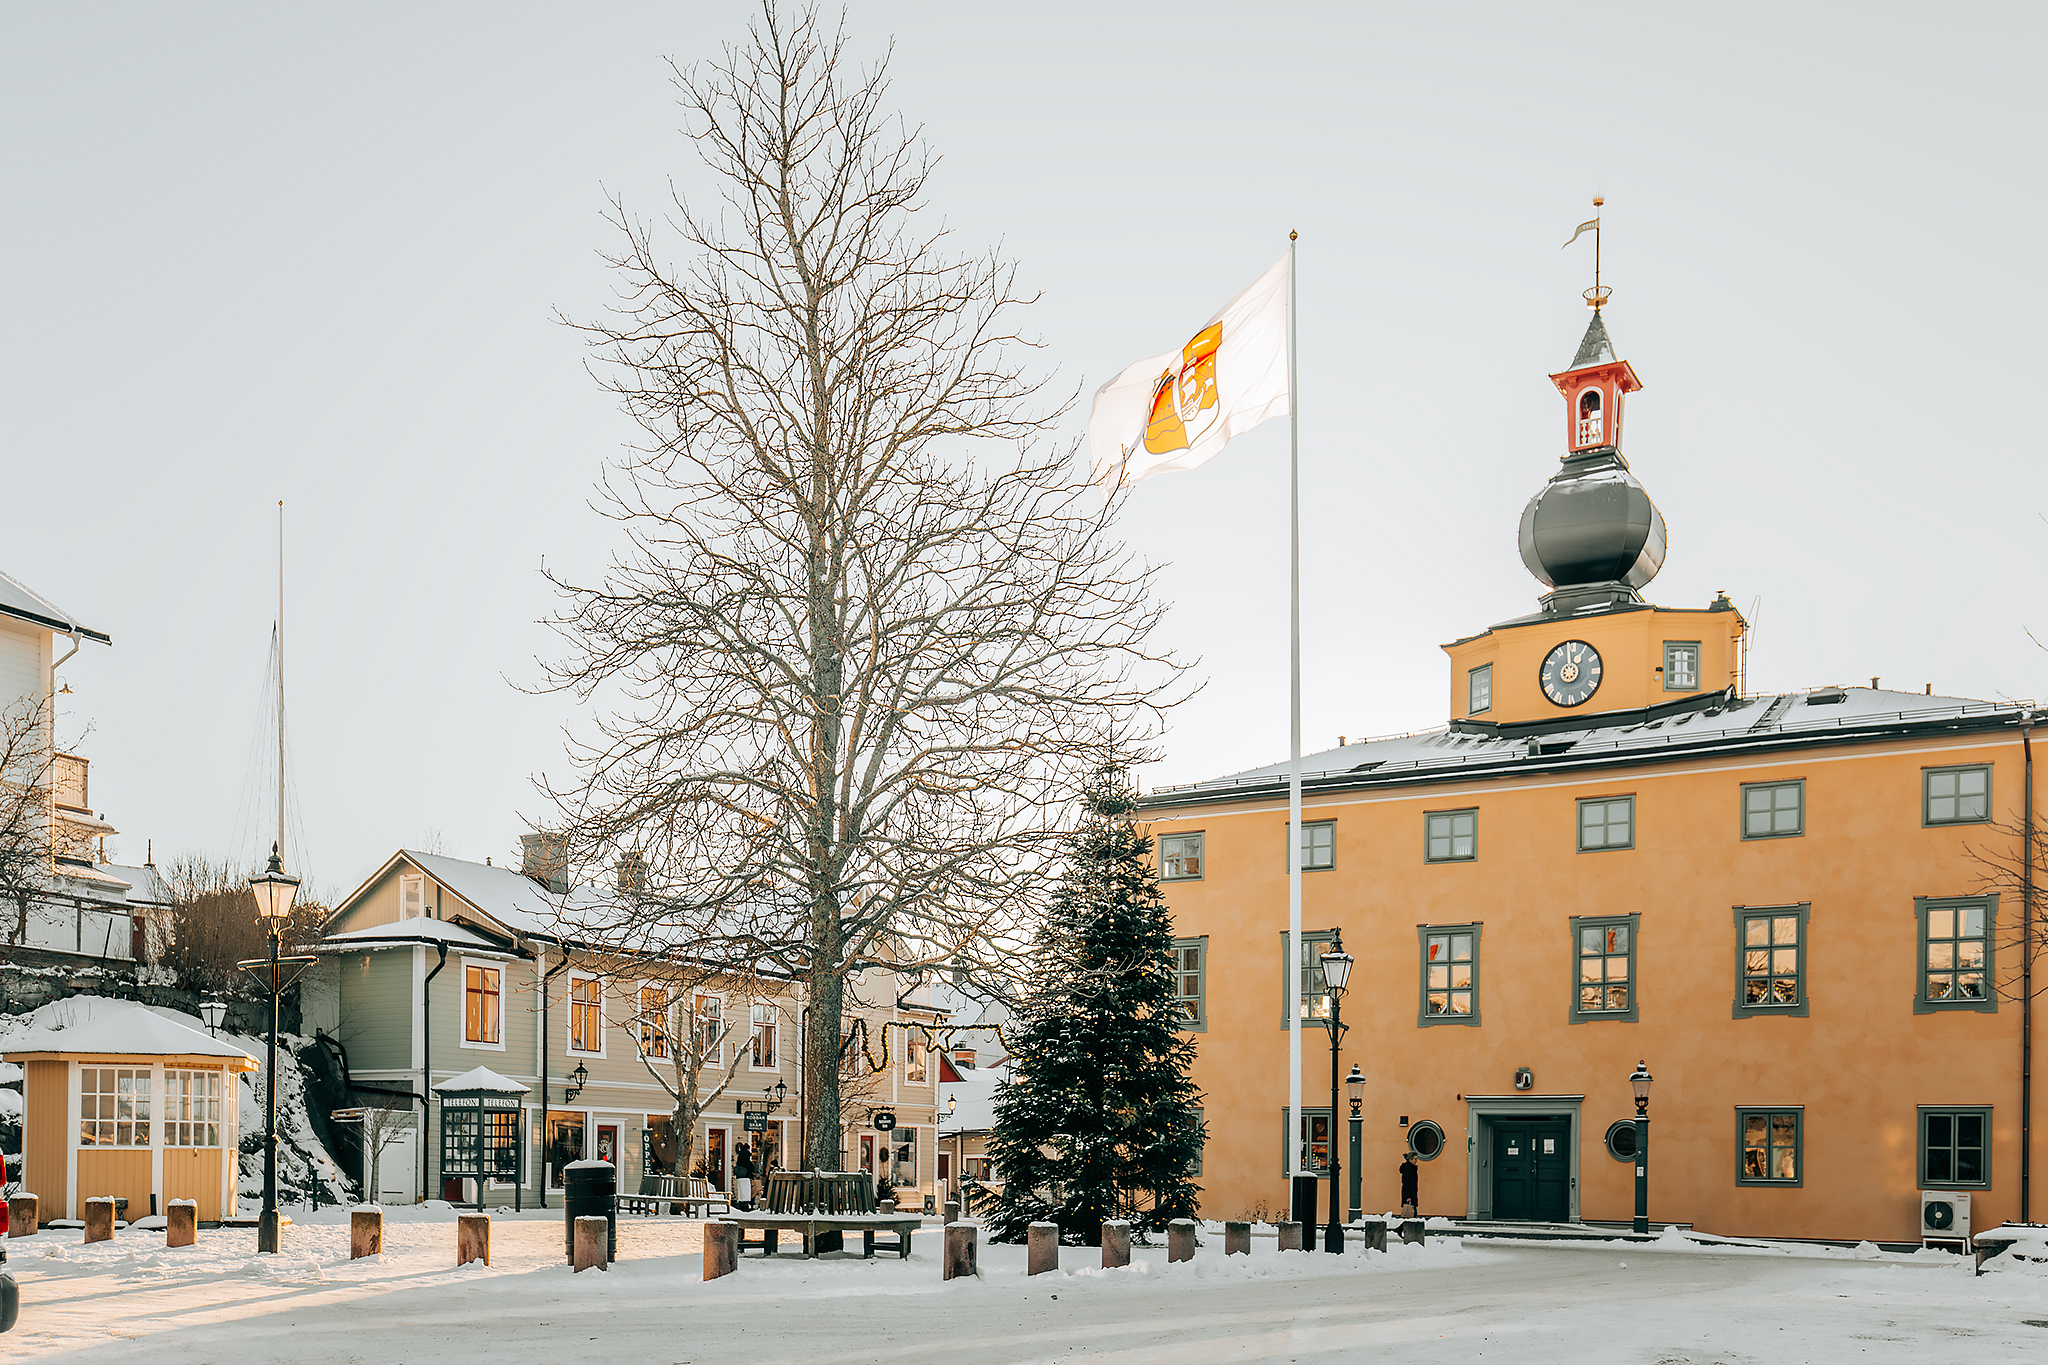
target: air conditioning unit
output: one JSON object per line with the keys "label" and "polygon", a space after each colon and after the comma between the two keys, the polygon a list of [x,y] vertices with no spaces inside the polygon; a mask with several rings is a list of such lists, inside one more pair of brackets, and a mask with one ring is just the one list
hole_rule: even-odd
{"label": "air conditioning unit", "polygon": [[1946,1243],[1960,1243],[1967,1247],[1970,1235],[1970,1196],[1968,1192],[1945,1191],[1921,1191],[1921,1233],[1923,1244]]}

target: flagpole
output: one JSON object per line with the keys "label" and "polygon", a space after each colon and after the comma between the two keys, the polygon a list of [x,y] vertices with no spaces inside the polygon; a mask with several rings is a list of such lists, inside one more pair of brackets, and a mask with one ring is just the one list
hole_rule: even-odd
{"label": "flagpole", "polygon": [[1290,1176],[1303,1176],[1302,1063],[1302,950],[1301,656],[1299,466],[1299,400],[1296,373],[1296,318],[1295,255],[1298,232],[1290,232],[1288,259],[1288,327],[1287,350],[1290,429],[1290,692],[1288,989],[1290,1005],[1289,1052],[1289,1100]]}

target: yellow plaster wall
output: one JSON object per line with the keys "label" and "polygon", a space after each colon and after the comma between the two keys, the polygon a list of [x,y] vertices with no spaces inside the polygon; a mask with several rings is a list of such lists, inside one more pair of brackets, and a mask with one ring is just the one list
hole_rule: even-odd
{"label": "yellow plaster wall", "polygon": [[[1443,647],[1451,660],[1451,717],[1505,724],[1593,716],[1602,712],[1645,708],[1722,690],[1735,681],[1743,622],[1736,611],[1651,609],[1498,628]],[[1592,698],[1575,709],[1556,706],[1543,695],[1538,677],[1542,660],[1554,646],[1570,639],[1590,643],[1602,657],[1601,685]],[[1666,641],[1697,641],[1701,648],[1699,688],[1681,692],[1664,690],[1661,670]],[[1492,708],[1473,717],[1469,712],[1467,687],[1470,670],[1492,664]]]}
{"label": "yellow plaster wall", "polygon": [[[1585,1094],[1579,1143],[1583,1217],[1628,1218],[1633,1207],[1632,1167],[1609,1158],[1601,1141],[1609,1122],[1633,1114],[1626,1077],[1640,1059],[1653,1070],[1651,1215],[1721,1233],[1910,1240],[1917,1238],[1917,1105],[1994,1105],[1992,1189],[1973,1193],[1978,1226],[2018,1217],[2018,1006],[2006,1000],[1995,1013],[1914,1014],[1918,933],[1914,897],[1978,894],[1983,871],[1967,851],[2002,838],[1991,826],[1921,827],[1921,768],[1957,763],[1992,762],[1995,820],[2016,820],[2022,789],[2017,739],[2002,743],[1933,740],[1578,774],[1556,771],[1309,803],[1307,819],[1336,819],[1336,867],[1304,874],[1304,930],[1340,927],[1354,967],[1343,1059],[1366,1073],[1363,1206],[1376,1212],[1396,1205],[1405,1116],[1439,1121],[1449,1138],[1443,1156],[1421,1167],[1425,1213],[1466,1213],[1466,1095],[1509,1095],[1516,1067],[1533,1068],[1536,1095]],[[1287,1095],[1281,935],[1286,926],[1285,802],[1161,814],[1152,832],[1204,831],[1205,879],[1164,883],[1179,935],[1208,935],[1207,1032],[1194,1034],[1209,1131],[1202,1213],[1221,1219],[1286,1206],[1279,1127]],[[1737,965],[1733,907],[1809,902],[1809,1018],[1733,1018]],[[1569,917],[1641,913],[1637,971],[1641,1022],[1567,1022],[1574,968]],[[1478,1026],[1420,1026],[1418,924],[1481,923]],[[1737,1187],[1736,1105],[1805,1105],[1804,1188]],[[1746,843],[1737,836],[1742,783],[1802,777],[1806,781],[1806,835]],[[1636,848],[1577,853],[1576,797],[1634,793]],[[1424,863],[1423,812],[1470,806],[1479,810],[1476,862]],[[1329,1104],[1328,1034],[1304,1029],[1304,1104]],[[2006,895],[1998,906],[2004,967],[2011,968],[2018,898]]]}

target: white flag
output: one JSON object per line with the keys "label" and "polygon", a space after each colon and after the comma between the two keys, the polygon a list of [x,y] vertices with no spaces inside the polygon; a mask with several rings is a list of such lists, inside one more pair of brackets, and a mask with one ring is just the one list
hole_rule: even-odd
{"label": "white flag", "polygon": [[1156,473],[1196,468],[1221,450],[1230,438],[1290,409],[1287,363],[1287,295],[1289,260],[1286,256],[1220,310],[1181,349],[1134,363],[1096,392],[1088,427],[1095,481],[1127,485]]}

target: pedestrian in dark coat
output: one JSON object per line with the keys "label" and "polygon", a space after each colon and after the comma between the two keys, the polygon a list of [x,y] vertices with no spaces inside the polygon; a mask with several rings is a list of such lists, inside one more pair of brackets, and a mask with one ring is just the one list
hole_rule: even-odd
{"label": "pedestrian in dark coat", "polygon": [[1401,1185],[1401,1210],[1404,1217],[1416,1217],[1419,1201],[1419,1168],[1412,1153],[1406,1155],[1399,1169]]}
{"label": "pedestrian in dark coat", "polygon": [[733,1167],[734,1183],[734,1202],[741,1210],[750,1210],[753,1206],[753,1187],[754,1165],[750,1148],[742,1143],[736,1150]]}

